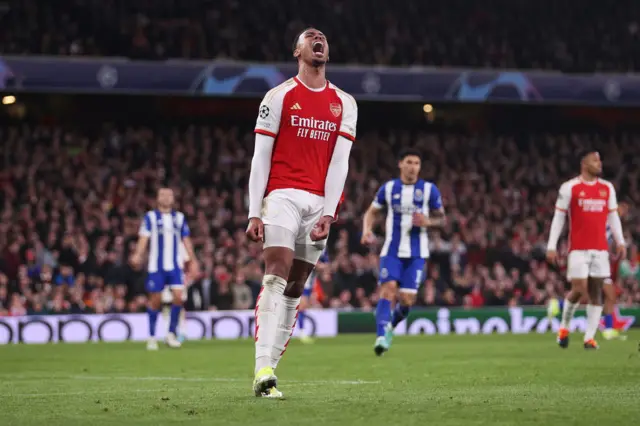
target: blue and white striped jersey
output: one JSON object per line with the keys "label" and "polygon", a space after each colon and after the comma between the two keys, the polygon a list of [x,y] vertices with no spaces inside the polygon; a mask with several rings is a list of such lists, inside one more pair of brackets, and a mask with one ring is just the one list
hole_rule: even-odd
{"label": "blue and white striped jersey", "polygon": [[184,264],[183,253],[181,249],[182,243],[182,239],[190,235],[190,231],[183,213],[174,210],[170,213],[162,213],[158,210],[154,210],[146,213],[140,228],[139,235],[149,237],[149,251],[148,272],[168,271],[181,270]]}
{"label": "blue and white striped jersey", "polygon": [[426,228],[414,227],[412,223],[414,213],[416,212],[428,215],[430,210],[436,210],[442,207],[441,195],[435,184],[420,179],[413,185],[406,185],[398,178],[388,182],[380,188],[373,202],[373,206],[378,209],[387,208],[385,241],[380,256],[393,256],[399,258],[429,258],[428,234]]}

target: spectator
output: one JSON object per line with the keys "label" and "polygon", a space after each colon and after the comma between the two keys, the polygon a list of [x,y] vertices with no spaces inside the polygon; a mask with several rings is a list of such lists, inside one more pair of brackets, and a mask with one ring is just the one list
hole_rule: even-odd
{"label": "spectator", "polygon": [[252,308],[254,301],[252,293],[251,288],[248,284],[243,273],[238,271],[233,281],[232,287],[232,291],[233,309],[240,310]]}
{"label": "spectator", "polygon": [[[2,172],[0,242],[0,314],[5,315],[25,311],[31,314],[97,312],[137,312],[145,309],[144,272],[132,270],[127,264],[143,212],[153,207],[155,190],[164,183],[176,189],[178,207],[187,214],[203,272],[189,288],[189,309],[252,309],[259,290],[262,271],[259,245],[246,240],[246,190],[252,140],[249,130],[236,127],[191,127],[183,130],[161,126],[120,129],[108,126],[96,134],[74,128],[27,126],[1,128],[0,158],[9,166]],[[361,215],[381,182],[397,174],[393,152],[407,142],[417,146],[427,159],[423,174],[432,176],[441,190],[449,221],[443,229],[431,233],[431,256],[425,284],[419,293],[418,304],[474,307],[540,304],[564,293],[564,258],[552,269],[542,259],[557,188],[573,171],[568,159],[576,144],[586,141],[600,149],[606,161],[609,151],[621,159],[615,169],[605,170],[619,190],[619,197],[630,201],[623,217],[626,238],[635,246],[640,236],[639,196],[634,144],[640,143],[640,135],[630,134],[604,139],[594,134],[531,134],[524,136],[466,135],[445,132],[427,133],[388,129],[384,144],[377,133],[363,134],[353,149],[353,162],[346,188],[347,202],[328,244],[332,263],[319,267],[314,306],[369,309],[377,304],[378,246],[371,251],[358,245]],[[631,249],[629,258],[620,264],[618,286],[622,305],[640,302],[637,249]],[[558,251],[566,257],[567,244],[561,243]],[[207,173],[214,164],[216,173]]]}
{"label": "spectator", "polygon": [[[464,0],[408,1],[356,0],[318,3],[312,8],[301,7],[299,2],[291,0],[266,0],[248,5],[233,0],[174,2],[138,2],[133,15],[128,0],[115,0],[108,2],[58,0],[55,4],[30,0],[9,0],[0,31],[4,54],[23,54],[109,56],[126,56],[138,59],[229,59],[268,62],[291,60],[290,41],[309,22],[313,22],[328,35],[334,62],[404,66],[423,65],[449,67],[552,69],[570,72],[617,71],[622,73],[639,69],[638,46],[640,6],[632,0],[592,3],[588,9],[578,0],[526,2],[506,0],[487,0],[481,3]],[[116,152],[122,148],[116,138],[109,150]]]}

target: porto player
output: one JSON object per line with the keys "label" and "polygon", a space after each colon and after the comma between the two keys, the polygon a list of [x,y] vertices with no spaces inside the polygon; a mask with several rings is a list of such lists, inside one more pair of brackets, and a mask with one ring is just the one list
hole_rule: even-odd
{"label": "porto player", "polygon": [[[186,316],[184,306],[188,298],[187,288],[191,283],[192,277],[185,265],[187,265],[190,259],[189,255],[183,242],[180,242],[179,257],[179,266],[184,271],[183,275],[184,287],[182,290],[182,304],[177,327],[177,340],[181,343],[185,340],[186,334]],[[170,331],[171,321],[171,310],[173,303],[173,294],[171,288],[165,287],[161,295],[161,300],[163,308],[162,313],[167,328],[166,332],[167,336]]]}
{"label": "porto player", "polygon": [[177,337],[177,329],[182,308],[182,296],[184,285],[184,263],[181,257],[180,245],[183,244],[190,259],[190,267],[196,275],[198,267],[190,237],[190,231],[184,214],[173,209],[174,197],[173,189],[167,188],[160,188],[157,197],[157,209],[146,213],[140,227],[137,245],[131,260],[132,265],[137,268],[141,265],[144,253],[149,245],[149,256],[146,284],[146,288],[149,293],[149,305],[148,309],[149,323],[149,339],[147,343],[147,350],[157,350],[158,346],[155,337],[157,318],[162,305],[162,293],[165,288],[169,287],[173,296],[172,305],[170,311],[170,319],[169,332],[165,339],[168,346],[174,348],[179,348],[181,344]]}
{"label": "porto player", "polygon": [[556,205],[556,209],[551,226],[547,250],[547,260],[554,264],[557,259],[556,246],[568,214],[569,217],[569,250],[567,276],[571,283],[571,289],[564,300],[560,330],[557,339],[559,345],[563,348],[568,347],[570,322],[583,296],[588,300],[587,310],[587,327],[584,338],[584,349],[597,349],[598,345],[594,339],[603,309],[601,298],[603,285],[610,285],[610,268],[607,235],[607,223],[609,225],[616,244],[616,250],[619,256],[626,257],[626,249],[619,215],[615,190],[611,183],[599,178],[602,171],[602,163],[598,152],[591,150],[584,153],[581,157],[581,172],[579,176],[564,183],[560,188]]}
{"label": "porto player", "polygon": [[326,80],[325,69],[329,56],[329,46],[324,33],[314,28],[308,28],[294,39],[293,54],[298,63],[298,75],[271,90],[262,99],[255,129],[256,137],[249,182],[249,224],[246,233],[251,240],[264,242],[265,274],[255,308],[255,368],[254,391],[257,396],[280,398],[283,394],[278,390],[274,369],[287,346],[297,320],[299,304],[305,282],[324,250],[330,227],[334,219],[347,176],[350,151],[355,138],[357,118],[357,105],[352,97]]}
{"label": "porto player", "polygon": [[374,346],[375,353],[379,356],[389,350],[394,328],[407,317],[410,309],[415,303],[419,286],[423,280],[426,260],[429,256],[429,247],[427,227],[441,226],[444,222],[444,210],[439,189],[432,183],[419,178],[421,163],[420,153],[412,149],[405,149],[400,153],[399,160],[400,177],[386,183],[381,187],[363,219],[362,244],[371,244],[374,240],[373,227],[377,213],[386,208],[387,212],[385,239],[380,256],[380,295],[376,311],[377,337]]}

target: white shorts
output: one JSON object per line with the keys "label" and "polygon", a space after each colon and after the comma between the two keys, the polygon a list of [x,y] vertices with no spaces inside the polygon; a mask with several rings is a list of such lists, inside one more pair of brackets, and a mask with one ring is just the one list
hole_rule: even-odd
{"label": "white shorts", "polygon": [[598,278],[609,278],[611,274],[610,271],[609,251],[595,250],[576,250],[570,252],[568,258],[567,279],[585,279],[589,277]]}
{"label": "white shorts", "polygon": [[294,251],[295,258],[316,265],[326,245],[326,239],[321,241],[311,241],[310,234],[314,226],[322,216],[324,209],[324,198],[306,191],[295,189],[281,189],[272,191],[263,201],[262,218],[265,228],[265,238],[264,247],[287,247]]}
{"label": "white shorts", "polygon": [[185,303],[188,297],[187,290],[184,286],[176,287],[170,287],[166,286],[163,290],[161,294],[161,303],[164,304],[172,304],[173,302],[173,294],[172,290],[176,288],[181,288],[182,290],[182,301]]}

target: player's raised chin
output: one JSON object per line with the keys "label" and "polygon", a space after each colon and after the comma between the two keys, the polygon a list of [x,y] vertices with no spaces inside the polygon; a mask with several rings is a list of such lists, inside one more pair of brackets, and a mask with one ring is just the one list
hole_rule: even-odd
{"label": "player's raised chin", "polygon": [[325,35],[320,31],[314,28],[309,28],[301,33],[298,39],[297,49],[293,52],[295,57],[303,60],[305,63],[314,67],[319,67],[325,65],[329,58],[329,46]]}

